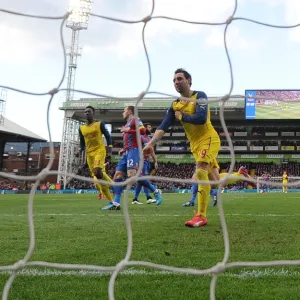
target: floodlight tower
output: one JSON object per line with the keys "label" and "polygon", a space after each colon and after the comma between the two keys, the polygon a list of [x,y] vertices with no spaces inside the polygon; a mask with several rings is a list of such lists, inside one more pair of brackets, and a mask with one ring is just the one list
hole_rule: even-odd
{"label": "floodlight tower", "polygon": [[7,98],[7,90],[3,89],[1,89],[0,98],[0,125],[4,125],[5,117],[6,100]]}
{"label": "floodlight tower", "polygon": [[[72,31],[71,44],[67,49],[67,54],[69,57],[68,71],[67,82],[66,101],[70,101],[73,100],[74,94],[75,76],[77,65],[77,59],[81,54],[81,49],[79,46],[79,34],[81,30],[87,30],[91,7],[92,0],[70,0],[69,5],[69,11],[72,12],[67,21],[66,27],[70,28]],[[63,125],[62,140],[60,148],[59,171],[65,174],[58,175],[57,182],[63,184],[63,188],[65,188],[70,178],[66,173],[73,173],[80,163],[80,159],[75,157],[75,154],[79,147],[79,138],[78,133],[80,122],[71,118],[68,114],[68,111],[65,111],[64,123]]]}

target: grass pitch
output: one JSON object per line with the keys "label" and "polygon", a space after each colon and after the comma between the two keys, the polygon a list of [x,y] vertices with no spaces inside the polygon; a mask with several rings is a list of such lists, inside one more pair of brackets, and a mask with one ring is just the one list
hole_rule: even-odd
{"label": "grass pitch", "polygon": [[290,103],[286,104],[283,102],[279,102],[279,106],[273,105],[268,105],[256,106],[256,119],[299,119],[300,113],[300,104],[298,103]]}
{"label": "grass pitch", "polygon": [[[96,195],[78,195],[36,195],[34,217],[36,237],[36,246],[32,261],[113,266],[125,257],[127,246],[127,235],[122,211],[111,211],[105,212],[98,210],[107,203],[95,199]],[[211,267],[223,259],[224,249],[223,237],[217,208],[209,206],[209,224],[202,228],[186,228],[183,223],[192,217],[194,208],[184,208],[180,205],[189,199],[190,194],[165,194],[163,204],[157,208],[153,205],[129,205],[133,231],[133,251],[131,260],[142,260],[172,266],[202,269]],[[223,194],[223,200],[230,241],[230,262],[237,261],[293,260],[300,259],[300,233],[299,228],[300,206],[300,195],[292,194]],[[68,270],[36,267],[24,269],[14,282],[8,299],[108,299],[108,286],[110,275],[90,271]],[[220,275],[217,282],[216,299],[265,299],[300,299],[300,267],[282,267],[254,268],[233,268]],[[146,299],[171,299],[209,299],[209,291],[211,276],[201,276],[177,274],[170,274],[144,267],[130,267],[117,277],[115,289],[115,299]],[[0,195],[0,266],[13,264],[23,258],[27,251],[29,243],[29,237],[27,221],[27,195]],[[9,274],[0,271],[0,286],[1,294]],[[139,198],[144,201],[144,194]]]}

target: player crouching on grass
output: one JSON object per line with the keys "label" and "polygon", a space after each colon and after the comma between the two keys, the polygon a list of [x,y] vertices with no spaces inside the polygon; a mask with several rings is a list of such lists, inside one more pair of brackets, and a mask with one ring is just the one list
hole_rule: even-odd
{"label": "player crouching on grass", "polygon": [[[237,177],[235,178],[229,178],[223,186],[224,187],[228,185],[229,184],[234,184],[234,183],[247,181],[249,181],[245,179],[254,179],[248,174],[248,170],[245,167],[241,166],[238,171],[239,172],[232,173],[231,176]],[[228,175],[229,174],[224,172],[219,174],[219,167],[215,165],[209,175],[209,180],[213,181],[221,179]],[[191,199],[187,202],[182,205],[183,207],[187,207],[194,206],[195,204],[195,200],[197,196],[198,188],[198,184],[193,184],[191,189],[192,193]],[[213,206],[217,206],[217,186],[211,186],[211,190],[210,195],[213,199]],[[249,184],[253,187],[257,186],[253,183],[253,182],[249,182]],[[196,178],[195,173],[191,179],[196,180]]]}

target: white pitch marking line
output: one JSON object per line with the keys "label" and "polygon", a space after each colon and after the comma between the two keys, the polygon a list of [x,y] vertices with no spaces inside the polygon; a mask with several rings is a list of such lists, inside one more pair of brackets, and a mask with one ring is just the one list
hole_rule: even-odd
{"label": "white pitch marking line", "polygon": [[[82,214],[66,213],[36,213],[38,214],[34,214],[34,216],[58,216],[56,217],[64,216],[89,216],[104,217],[108,216],[109,217],[124,217],[124,215],[122,214],[88,214],[80,213]],[[225,216],[240,216],[259,217],[299,217],[300,215],[300,214],[249,214],[237,213],[234,213],[230,214],[225,214]],[[148,216],[153,217],[184,217],[184,215],[179,215],[173,214],[175,215],[167,214],[154,214]],[[7,217],[27,217],[27,214],[0,214],[0,216]],[[143,214],[130,214],[130,217],[145,217],[145,215]],[[219,214],[209,214],[212,216],[218,215],[219,217]]]}
{"label": "white pitch marking line", "polygon": [[[104,272],[88,270],[70,270],[66,271],[50,269],[41,270],[33,268],[28,269],[24,269],[18,273],[18,276],[35,276],[39,277],[56,276],[73,276],[82,277],[86,276],[97,277],[108,276],[112,274],[109,272]],[[272,277],[276,276],[283,277],[300,277],[300,271],[292,271],[284,269],[280,269],[250,270],[244,270],[238,273],[231,273],[227,272],[219,275],[227,277],[247,278]],[[129,269],[121,272],[120,274],[127,276],[141,275],[145,276],[166,275],[191,275],[189,274],[166,271],[153,271],[139,270]],[[12,271],[5,270],[7,271],[0,271],[0,275],[11,275]],[[209,273],[205,276],[210,275]]]}

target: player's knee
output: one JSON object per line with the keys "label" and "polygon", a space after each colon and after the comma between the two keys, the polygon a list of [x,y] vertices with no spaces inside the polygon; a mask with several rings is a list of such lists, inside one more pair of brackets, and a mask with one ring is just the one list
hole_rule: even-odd
{"label": "player's knee", "polygon": [[132,177],[136,175],[136,170],[134,169],[130,170],[127,171],[127,176],[130,177]]}
{"label": "player's knee", "polygon": [[[211,173],[210,171],[208,175],[209,179],[209,180],[214,181],[218,181],[220,180],[220,176],[219,172],[217,168],[212,168]],[[212,188],[216,188],[217,187],[216,183],[215,185],[211,185]]]}
{"label": "player's knee", "polygon": [[208,180],[208,171],[204,169],[200,168],[197,168],[196,173],[196,178],[199,180]]}
{"label": "player's knee", "polygon": [[124,172],[120,171],[116,171],[114,175],[113,180],[123,178],[124,176]]}

